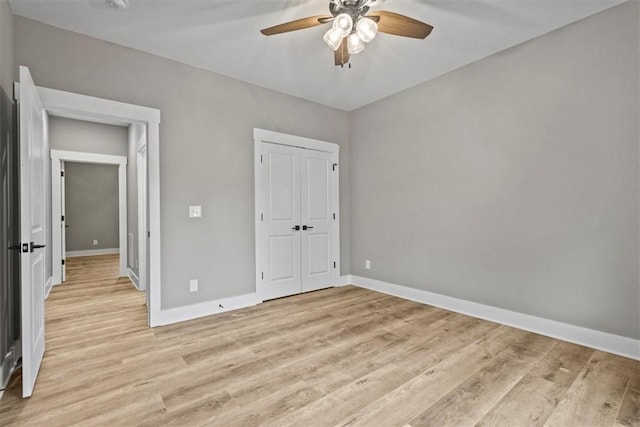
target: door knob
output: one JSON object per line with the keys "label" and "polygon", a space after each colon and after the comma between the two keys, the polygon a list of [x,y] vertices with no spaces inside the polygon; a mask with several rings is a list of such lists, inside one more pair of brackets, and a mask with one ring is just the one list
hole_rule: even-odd
{"label": "door knob", "polygon": [[314,227],[315,226],[311,226],[303,225],[303,230],[313,229]]}
{"label": "door knob", "polygon": [[301,226],[297,225],[291,228],[293,229],[291,230],[298,231],[300,230],[300,227]]}

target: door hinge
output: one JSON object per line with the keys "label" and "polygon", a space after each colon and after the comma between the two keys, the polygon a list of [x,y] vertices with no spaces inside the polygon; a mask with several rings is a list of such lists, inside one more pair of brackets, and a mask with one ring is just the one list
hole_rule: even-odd
{"label": "door hinge", "polygon": [[260,163],[263,163],[263,155],[260,155]]}
{"label": "door hinge", "polygon": [[264,272],[262,272],[261,275],[262,280],[264,280]]}
{"label": "door hinge", "polygon": [[65,265],[65,260],[63,259],[61,263],[63,264],[61,265]]}
{"label": "door hinge", "polygon": [[65,221],[65,217],[63,214],[61,217],[61,221]]}
{"label": "door hinge", "polygon": [[337,263],[334,261],[333,266],[335,270]]}
{"label": "door hinge", "polygon": [[336,218],[336,214],[334,212],[333,214],[333,220],[337,219]]}
{"label": "door hinge", "polygon": [[147,237],[150,238],[150,231],[147,232]]}
{"label": "door hinge", "polygon": [[332,165],[332,170],[335,171],[338,165],[339,164],[335,163]]}
{"label": "door hinge", "polygon": [[61,177],[64,177],[64,171],[61,171]]}
{"label": "door hinge", "polygon": [[263,215],[263,213],[261,213],[261,221],[263,221],[264,220]]}

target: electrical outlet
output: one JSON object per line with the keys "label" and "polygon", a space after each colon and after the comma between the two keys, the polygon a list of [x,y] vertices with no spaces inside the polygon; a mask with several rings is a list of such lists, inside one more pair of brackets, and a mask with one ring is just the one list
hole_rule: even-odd
{"label": "electrical outlet", "polygon": [[190,280],[190,292],[197,292],[198,290],[198,280],[196,279],[192,279],[194,280]]}
{"label": "electrical outlet", "polygon": [[371,261],[369,260],[365,260],[365,269],[371,269]]}
{"label": "electrical outlet", "polygon": [[98,240],[93,240],[93,245],[96,246],[98,245]]}
{"label": "electrical outlet", "polygon": [[202,207],[200,206],[189,206],[189,217],[192,218],[198,218],[202,217]]}

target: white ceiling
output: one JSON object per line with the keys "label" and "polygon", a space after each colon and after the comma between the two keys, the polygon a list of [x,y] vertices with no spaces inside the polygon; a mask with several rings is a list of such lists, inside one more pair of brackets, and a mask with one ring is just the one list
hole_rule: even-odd
{"label": "white ceiling", "polygon": [[340,109],[349,111],[406,89],[457,68],[621,3],[626,0],[388,0],[381,3],[380,9],[404,14],[433,25],[435,29],[425,41],[379,34],[362,53],[352,57],[352,69],[333,66],[333,53],[321,39],[327,27],[323,26],[269,37],[260,34],[259,29],[310,15],[328,14],[328,0],[130,0],[131,6],[125,10],[116,10],[107,5],[107,0],[10,0],[13,13],[59,27],[151,53],[261,86]]}

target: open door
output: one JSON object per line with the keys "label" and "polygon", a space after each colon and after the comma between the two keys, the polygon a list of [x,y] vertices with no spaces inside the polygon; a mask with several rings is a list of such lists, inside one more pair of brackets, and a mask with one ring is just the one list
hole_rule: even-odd
{"label": "open door", "polygon": [[31,396],[45,350],[44,308],[45,268],[44,244],[45,240],[44,217],[44,163],[46,155],[44,151],[44,138],[43,107],[28,68],[21,66],[19,72],[20,83],[19,90],[20,175],[21,261],[21,324],[23,397]]}
{"label": "open door", "polygon": [[61,160],[60,163],[61,173],[60,186],[60,190],[61,224],[61,255],[62,259],[61,278],[62,282],[66,281],[66,230],[69,226],[66,219],[66,192],[65,162]]}

